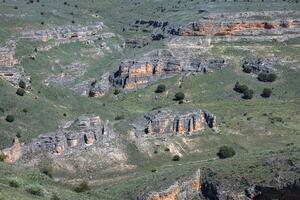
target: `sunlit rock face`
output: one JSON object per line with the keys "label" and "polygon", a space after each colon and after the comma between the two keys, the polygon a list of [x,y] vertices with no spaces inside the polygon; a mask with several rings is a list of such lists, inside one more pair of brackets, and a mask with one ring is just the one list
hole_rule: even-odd
{"label": "sunlit rock face", "polygon": [[21,156],[21,146],[18,138],[16,136],[13,141],[13,143],[11,147],[3,150],[1,154],[5,155],[4,156],[4,160],[2,160],[6,163],[15,163]]}
{"label": "sunlit rock face", "polygon": [[216,116],[206,111],[200,110],[195,110],[188,112],[175,111],[166,109],[167,110],[162,110],[154,111],[145,115],[146,127],[145,125],[144,133],[148,135],[178,134],[180,135],[191,134],[200,131],[206,128],[210,128],[214,129],[217,127],[216,120]]}
{"label": "sunlit rock face", "polygon": [[173,55],[173,53],[169,50],[158,50],[160,51],[152,52],[141,59],[135,60],[127,60],[121,63],[118,71],[114,74],[112,82],[114,86],[129,90],[148,85],[160,79],[169,77],[173,75],[192,72],[201,74],[216,69],[222,69],[226,67],[226,63],[225,59],[221,58],[179,58]]}

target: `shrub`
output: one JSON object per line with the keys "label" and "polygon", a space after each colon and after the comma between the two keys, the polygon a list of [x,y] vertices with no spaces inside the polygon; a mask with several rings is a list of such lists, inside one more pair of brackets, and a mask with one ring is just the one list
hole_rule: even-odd
{"label": "shrub", "polygon": [[0,153],[0,162],[4,162],[4,161],[6,157],[4,154]]}
{"label": "shrub", "polygon": [[246,90],[243,94],[244,94],[242,98],[245,99],[252,99],[254,94],[254,91],[250,89]]}
{"label": "shrub", "polygon": [[10,123],[12,123],[14,120],[14,116],[12,115],[7,115],[5,120]]}
{"label": "shrub", "polygon": [[165,92],[166,88],[167,87],[163,84],[159,84],[161,85],[158,85],[156,91],[154,92],[158,93],[162,93]]}
{"label": "shrub", "polygon": [[25,89],[26,88],[26,84],[25,81],[21,80],[18,85],[19,85],[20,88]]}
{"label": "shrub", "polygon": [[216,154],[220,157],[218,158],[224,159],[232,157],[235,155],[235,150],[231,147],[226,146],[222,146],[221,148],[220,146],[219,152]]}
{"label": "shrub", "polygon": [[16,94],[20,96],[24,96],[25,92],[25,90],[21,88],[18,88]]}
{"label": "shrub", "polygon": [[52,200],[60,200],[60,199],[57,193],[53,193],[51,199]]}
{"label": "shrub", "polygon": [[123,115],[119,115],[115,117],[115,120],[118,121],[119,120],[123,120],[124,118],[124,116]]}
{"label": "shrub", "polygon": [[269,88],[264,88],[263,92],[262,92],[261,96],[265,98],[269,98],[271,96],[272,92],[273,91]]}
{"label": "shrub", "polygon": [[9,185],[10,187],[19,188],[21,186],[21,182],[16,178],[14,178],[9,181]]}
{"label": "shrub", "polygon": [[258,76],[258,80],[264,82],[273,82],[275,81],[277,77],[276,74],[272,73],[260,73]]}
{"label": "shrub", "polygon": [[27,192],[33,195],[42,196],[43,196],[43,188],[41,186],[33,185],[31,186],[30,186],[27,188],[26,189]]}
{"label": "shrub", "polygon": [[244,85],[240,85],[239,82],[236,82],[235,86],[234,87],[234,91],[235,91],[239,93],[243,93],[248,90],[248,86]]}
{"label": "shrub", "polygon": [[120,94],[121,91],[118,89],[114,89],[114,90],[113,94],[116,95]]}
{"label": "shrub", "polygon": [[243,72],[247,73],[251,73],[252,71],[251,67],[247,66],[243,66]]}
{"label": "shrub", "polygon": [[84,192],[90,190],[88,183],[85,181],[81,183],[73,190],[78,193]]}
{"label": "shrub", "polygon": [[16,136],[17,138],[21,138],[22,137],[20,132],[17,132]]}
{"label": "shrub", "polygon": [[53,171],[51,167],[43,167],[45,168],[41,168],[40,171],[47,176],[51,178],[53,177]]}
{"label": "shrub", "polygon": [[183,92],[179,92],[175,94],[175,99],[176,101],[180,101],[184,99],[185,98],[185,94]]}
{"label": "shrub", "polygon": [[167,147],[166,149],[165,147],[165,151],[168,152],[171,150]]}
{"label": "shrub", "polygon": [[178,155],[174,155],[172,159],[174,161],[179,161],[180,160],[180,156]]}

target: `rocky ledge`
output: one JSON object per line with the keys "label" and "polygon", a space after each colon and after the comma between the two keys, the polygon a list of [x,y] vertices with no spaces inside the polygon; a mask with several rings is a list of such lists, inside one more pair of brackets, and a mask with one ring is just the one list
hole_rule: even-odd
{"label": "rocky ledge", "polygon": [[186,178],[188,177],[183,178],[167,188],[166,190],[159,192],[151,192],[142,196],[137,198],[139,200],[188,200],[193,199],[199,196],[200,188],[201,190],[200,175],[200,170],[199,170],[191,177]]}
{"label": "rocky ledge", "polygon": [[199,110],[195,110],[188,112],[179,111],[175,111],[171,109],[166,109],[164,110],[159,110],[148,113],[144,116],[144,118],[139,124],[135,124],[136,129],[144,134],[149,135],[153,135],[157,136],[167,134],[178,134],[182,135],[187,134],[191,134],[195,132],[200,131],[207,128],[217,129],[216,116],[207,111]]}
{"label": "rocky ledge", "polygon": [[276,67],[276,63],[277,63],[275,59],[261,58],[249,58],[244,60],[242,67],[245,72],[258,74],[262,72],[265,73],[274,73],[277,71]]}
{"label": "rocky ledge", "polygon": [[[5,157],[5,162],[9,163],[13,163],[22,158],[29,158],[35,155],[44,153],[49,154],[53,156],[61,156],[70,154],[78,150],[82,150],[94,144],[98,144],[110,146],[115,144],[116,136],[113,130],[110,126],[109,122],[105,122],[101,120],[98,116],[81,116],[76,119],[67,123],[56,132],[55,133],[43,134],[26,144],[20,144],[18,139],[16,137],[14,140],[13,146],[2,151]],[[114,146],[116,149],[118,148]]]}
{"label": "rocky ledge", "polygon": [[119,69],[112,78],[113,85],[116,87],[125,89],[126,90],[130,90],[145,86],[150,84],[160,79],[166,78],[176,74],[187,73],[191,72],[196,73],[206,73],[214,69],[222,69],[226,67],[226,63],[225,59],[221,58],[197,58],[193,59],[191,58],[179,59],[174,56],[170,50],[158,50],[160,51],[153,52],[141,59],[137,60],[129,60],[125,61],[120,64]]}

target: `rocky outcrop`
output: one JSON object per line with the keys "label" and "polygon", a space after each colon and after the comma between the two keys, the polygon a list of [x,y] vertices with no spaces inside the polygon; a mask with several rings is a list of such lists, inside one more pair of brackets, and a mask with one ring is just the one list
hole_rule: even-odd
{"label": "rocky outcrop", "polygon": [[198,170],[192,177],[188,178],[183,178],[167,188],[166,190],[159,192],[151,192],[148,194],[143,195],[142,197],[138,197],[138,200],[189,200],[194,198],[198,196],[201,188],[200,177],[200,170]]}
{"label": "rocky outcrop", "polygon": [[25,74],[23,67],[19,65],[19,61],[15,58],[15,50],[16,46],[15,42],[11,41],[9,41],[4,47],[0,47],[0,77],[6,80],[12,84],[17,86],[21,80],[25,82],[27,87],[29,87],[30,83],[30,77]]}
{"label": "rocky outcrop", "polygon": [[91,85],[89,93],[90,98],[91,97],[101,97],[105,95],[109,91],[110,87],[110,73],[108,72],[106,73],[105,73],[101,76],[100,81],[95,80]]}
{"label": "rocky outcrop", "polygon": [[30,158],[36,155],[45,153],[54,156],[62,156],[71,154],[78,150],[82,150],[92,145],[109,143],[108,144],[113,146],[116,141],[116,136],[109,123],[102,121],[99,117],[95,116],[81,116],[73,121],[69,122],[63,127],[61,127],[56,133],[43,134],[26,144],[21,145],[16,137],[13,147],[3,150],[3,153],[6,157],[6,161],[10,163],[14,163],[21,158]]}
{"label": "rocky outcrop", "polygon": [[157,135],[172,134],[181,134],[179,135],[190,134],[200,131],[206,128],[206,127],[214,129],[217,128],[216,120],[216,116],[206,111],[200,110],[195,110],[188,112],[175,111],[170,109],[166,109],[164,110],[160,110],[149,113],[144,116],[144,121],[141,129],[145,132],[143,133],[149,135],[154,135],[159,136]]}
{"label": "rocky outcrop", "polygon": [[62,40],[60,41],[66,40],[64,41],[74,40],[85,41],[97,39],[99,37],[99,33],[103,30],[104,25],[101,21],[100,23],[92,25],[85,26],[77,25],[79,26],[72,25],[74,26],[61,26],[53,27],[48,29],[35,31],[35,30],[31,31],[23,32],[21,38],[37,40],[46,42],[53,39],[54,40]]}
{"label": "rocky outcrop", "polygon": [[21,146],[18,138],[16,136],[13,141],[13,143],[12,147],[2,150],[2,153],[0,154],[4,155],[4,160],[2,160],[6,163],[15,163],[18,159],[19,161],[19,159],[21,155]]}
{"label": "rocky outcrop", "polygon": [[185,27],[177,29],[173,29],[169,32],[172,34],[182,36],[227,36],[236,35],[244,31],[259,30],[265,30],[280,29],[285,29],[293,27],[294,21],[285,20],[279,21],[232,21],[218,22],[207,20],[203,20],[203,21],[195,23],[190,24]]}
{"label": "rocky outcrop", "polygon": [[262,72],[265,73],[275,73],[276,71],[276,66],[275,68],[276,62],[274,59],[260,58],[247,58],[249,59],[245,59],[242,66],[244,72],[251,73],[253,73],[258,74]]}
{"label": "rocky outcrop", "polygon": [[118,71],[113,75],[112,81],[114,86],[122,88],[126,90],[130,90],[150,84],[157,80],[172,76],[172,75],[191,72],[198,73],[205,73],[210,70],[217,69],[223,69],[226,65],[226,61],[221,58],[204,58],[190,59],[182,58],[184,59],[179,59],[174,56],[171,51],[167,50],[160,50],[147,56],[143,59],[137,60],[129,60],[122,62],[120,66]]}

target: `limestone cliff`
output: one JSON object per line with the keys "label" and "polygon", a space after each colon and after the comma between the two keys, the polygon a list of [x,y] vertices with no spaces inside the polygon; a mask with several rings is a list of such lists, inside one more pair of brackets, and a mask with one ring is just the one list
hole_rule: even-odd
{"label": "limestone cliff", "polygon": [[201,190],[200,175],[200,170],[199,170],[191,177],[187,178],[183,178],[167,188],[163,191],[157,192],[151,192],[142,196],[143,197],[138,197],[138,200],[189,200],[199,196],[200,190]]}
{"label": "limestone cliff", "polygon": [[3,154],[5,158],[4,157],[4,162],[9,163],[15,163],[21,156],[21,146],[18,138],[16,136],[13,141],[13,143],[12,147],[8,148],[3,150],[2,153]]}
{"label": "limestone cliff", "polygon": [[143,86],[148,85],[156,81],[156,80],[165,78],[177,74],[192,72],[197,73],[205,73],[213,69],[223,69],[226,65],[225,59],[219,58],[182,58],[178,58],[169,50],[160,50],[156,52],[152,52],[148,55],[141,59],[137,60],[129,60],[125,61],[120,64],[119,69],[114,75],[112,81],[114,86],[122,88],[128,90],[134,89]]}

